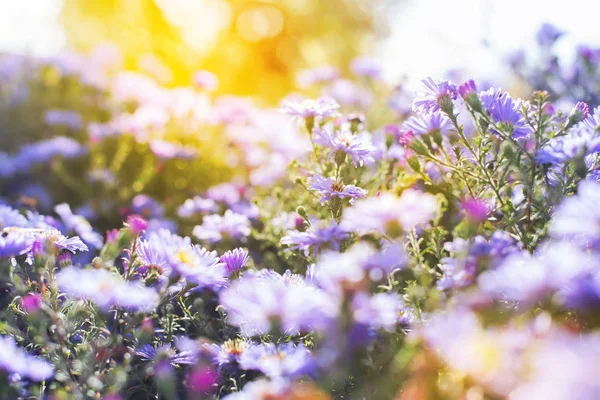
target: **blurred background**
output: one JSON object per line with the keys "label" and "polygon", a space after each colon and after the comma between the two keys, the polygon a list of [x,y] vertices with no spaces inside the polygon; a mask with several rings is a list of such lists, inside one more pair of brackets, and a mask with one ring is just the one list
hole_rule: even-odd
{"label": "blurred background", "polygon": [[252,95],[270,102],[278,100],[291,90],[298,70],[329,64],[344,68],[355,55],[374,55],[383,62],[385,76],[390,82],[405,77],[409,83],[428,75],[440,77],[458,67],[466,68],[465,74],[507,83],[510,77],[502,60],[510,52],[528,46],[542,22],[548,22],[569,33],[556,48],[568,58],[575,43],[600,44],[600,31],[591,1],[573,0],[566,5],[563,1],[481,0],[298,0],[105,0],[92,2],[85,0],[0,0],[0,52],[46,56],[57,54],[66,48],[87,51],[107,42],[117,44],[123,53],[124,67],[149,72],[163,85],[188,85],[195,70],[204,69],[214,72],[219,78],[221,93]]}

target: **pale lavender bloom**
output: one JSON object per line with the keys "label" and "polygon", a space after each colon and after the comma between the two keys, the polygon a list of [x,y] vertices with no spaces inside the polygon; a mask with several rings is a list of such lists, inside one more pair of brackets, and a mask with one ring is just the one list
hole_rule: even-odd
{"label": "pale lavender bloom", "polygon": [[368,132],[364,132],[357,134],[353,134],[350,130],[348,126],[343,126],[336,130],[333,125],[329,124],[322,128],[315,128],[313,132],[313,143],[321,145],[333,150],[328,158],[332,159],[338,151],[345,153],[352,158],[354,166],[368,164],[374,161],[377,148],[373,146],[371,136]]}
{"label": "pale lavender bloom", "polygon": [[281,244],[291,246],[288,250],[293,250],[297,249],[303,251],[307,257],[310,252],[311,246],[313,249],[313,256],[317,254],[321,246],[325,244],[330,244],[334,250],[338,250],[341,241],[349,237],[349,233],[344,230],[334,221],[329,225],[325,225],[317,221],[313,221],[308,229],[304,232],[296,231],[288,231],[286,235],[281,240]]}
{"label": "pale lavender bloom", "polygon": [[242,391],[232,393],[223,397],[223,400],[242,400],[275,399],[283,399],[285,395],[289,396],[289,381],[281,379],[270,380],[260,379],[261,380],[251,381],[244,385]]}
{"label": "pale lavender bloom", "polygon": [[103,246],[103,236],[94,231],[90,223],[86,219],[81,216],[73,214],[69,205],[64,203],[58,205],[54,208],[56,213],[60,216],[67,230],[76,232],[80,236],[82,240],[88,243],[98,250]]}
{"label": "pale lavender bloom", "polygon": [[356,322],[373,329],[383,329],[388,331],[392,331],[396,329],[401,322],[404,325],[412,322],[414,317],[411,311],[405,306],[403,301],[397,293],[380,293],[372,295],[365,293],[359,293],[353,299],[352,303],[353,317]]}
{"label": "pale lavender bloom", "polygon": [[421,81],[423,90],[426,94],[424,96],[417,98],[413,101],[412,107],[414,111],[420,111],[431,112],[439,110],[442,102],[455,100],[457,96],[457,88],[448,81],[436,81],[430,77],[429,77]]}
{"label": "pale lavender bloom", "polygon": [[18,347],[14,339],[9,336],[0,336],[0,370],[4,371],[9,374],[16,374],[20,377],[30,379],[37,382],[51,378],[54,373],[54,368],[49,362],[33,356],[27,353],[22,349]]}
{"label": "pale lavender bloom", "polygon": [[245,265],[249,261],[248,250],[240,248],[235,248],[237,249],[230,250],[224,253],[220,258],[221,263],[225,264],[225,268],[227,276],[229,276],[235,272],[240,271]]}
{"label": "pale lavender bloom", "polygon": [[376,79],[380,78],[383,72],[383,69],[380,61],[376,59],[368,57],[358,57],[353,59],[350,65],[350,68],[355,75],[360,76],[364,76],[369,78]]}
{"label": "pale lavender bloom", "polygon": [[324,91],[325,95],[334,99],[341,104],[345,106],[366,109],[371,105],[373,98],[373,93],[370,91],[365,89],[346,79],[337,79],[328,86]]}
{"label": "pale lavender bloom", "polygon": [[212,357],[213,364],[220,366],[239,362],[240,357],[249,349],[255,345],[251,341],[239,339],[230,339],[221,344],[204,344],[203,347]]}
{"label": "pale lavender bloom", "polygon": [[323,66],[301,71],[297,76],[297,80],[299,85],[303,87],[307,87],[316,83],[321,83],[325,82],[332,81],[340,76],[340,72],[337,68],[330,66]]}
{"label": "pale lavender bloom", "polygon": [[156,139],[150,142],[150,149],[159,159],[164,160],[174,159],[175,158],[188,160],[197,157],[197,152],[195,148],[191,146],[187,146],[176,143],[168,142],[164,140],[160,139]]}
{"label": "pale lavender bloom", "polygon": [[63,125],[68,127],[73,130],[79,130],[82,126],[82,118],[80,114],[74,111],[53,109],[46,111],[44,118],[45,118],[45,122],[49,125]]}
{"label": "pale lavender bloom", "polygon": [[598,207],[600,200],[600,184],[592,181],[584,181],[579,184],[577,195],[565,198],[557,208],[556,213],[550,227],[550,235],[556,238],[570,238],[591,246],[596,247],[600,244],[600,207]]}
{"label": "pale lavender bloom", "polygon": [[600,126],[600,107],[596,107],[593,112],[593,113],[588,114],[587,118],[583,121],[584,125],[586,126],[594,132],[598,130]]}
{"label": "pale lavender bloom", "polygon": [[240,192],[240,188],[234,183],[230,182],[226,182],[221,184],[210,187],[206,193],[206,197],[213,200],[217,202],[221,202],[231,206],[239,202],[241,198]]}
{"label": "pale lavender bloom", "polygon": [[538,31],[536,35],[536,40],[540,45],[545,46],[550,46],[561,36],[566,32],[559,29],[553,25],[548,23],[543,23]]}
{"label": "pale lavender bloom", "polygon": [[33,244],[33,240],[31,236],[18,232],[10,232],[4,236],[0,236],[0,258],[12,257],[24,254],[28,252],[31,248]]}
{"label": "pale lavender bloom", "polygon": [[361,201],[357,201],[354,206],[344,210],[340,227],[346,231],[362,234],[374,231],[383,234],[391,230],[393,231],[399,228],[408,230],[424,224],[430,221],[436,216],[438,209],[436,198],[430,194],[409,189],[404,191],[399,198],[389,193],[383,193],[378,197],[372,197]]}
{"label": "pale lavender bloom", "polygon": [[83,146],[73,139],[62,136],[55,136],[53,138],[22,146],[20,150],[15,157],[15,162],[21,169],[29,169],[33,164],[40,163],[45,163],[57,156],[61,156],[65,158],[73,158],[84,154],[87,150]]}
{"label": "pale lavender bloom", "polygon": [[202,225],[197,225],[193,230],[193,234],[199,239],[211,243],[215,243],[224,239],[241,240],[246,238],[250,233],[250,221],[246,216],[234,212],[230,210],[226,210],[223,216],[216,214],[204,216]]}
{"label": "pale lavender bloom", "polygon": [[211,92],[216,90],[219,86],[219,82],[217,76],[213,73],[209,71],[205,70],[199,70],[194,75],[194,82],[196,86],[204,90]]}
{"label": "pale lavender bloom", "polygon": [[153,198],[149,196],[144,194],[140,194],[135,196],[132,200],[131,205],[131,211],[147,219],[161,217],[164,215],[164,208],[160,202]]}
{"label": "pale lavender bloom", "polygon": [[241,369],[248,370],[255,370],[261,372],[270,378],[293,378],[310,375],[315,372],[316,363],[311,354],[310,350],[301,344],[285,343],[278,345],[271,343],[264,343],[249,348],[240,356],[239,363]]}
{"label": "pale lavender bloom", "polygon": [[56,247],[62,250],[66,250],[72,253],[76,253],[78,251],[88,251],[88,247],[82,241],[78,236],[71,237],[67,237],[60,235],[60,237],[54,241]]}
{"label": "pale lavender bloom", "polygon": [[220,293],[220,302],[226,309],[228,322],[241,328],[242,332],[247,335],[261,335],[270,331],[274,323],[284,332],[293,334],[301,331],[326,329],[336,316],[338,306],[334,304],[334,300],[324,292],[297,279],[289,280],[250,275],[235,281],[226,289]]}
{"label": "pale lavender bloom", "polygon": [[93,270],[77,269],[79,268],[72,267],[61,270],[57,275],[56,281],[61,292],[72,298],[90,300],[97,304],[100,309],[107,312],[113,306],[120,308],[137,311],[149,312],[154,310],[159,305],[159,297],[155,290],[145,287],[138,283],[125,281],[117,275],[109,271],[97,269]]}
{"label": "pale lavender bloom", "polygon": [[186,200],[178,209],[178,215],[183,218],[189,218],[196,214],[202,213],[203,214],[208,213],[212,213],[216,212],[218,208],[216,202],[212,199],[206,199],[199,196],[194,197]]}
{"label": "pale lavender bloom", "polygon": [[322,205],[336,196],[341,199],[348,198],[350,199],[350,204],[353,204],[357,198],[366,198],[367,191],[352,185],[344,185],[329,178],[325,178],[318,174],[314,174],[310,179],[309,190],[315,190],[321,192],[321,197],[320,201]]}
{"label": "pale lavender bloom", "polygon": [[28,227],[28,222],[26,218],[16,210],[15,210],[8,206],[4,205],[0,205],[0,228],[13,227]]}
{"label": "pale lavender bloom", "polygon": [[452,124],[448,117],[439,112],[435,111],[428,114],[418,114],[405,121],[402,128],[408,129],[416,135],[428,135],[437,134],[446,135],[452,128]]}
{"label": "pale lavender bloom", "polygon": [[13,176],[17,169],[14,158],[10,155],[4,152],[0,152],[0,177],[7,178]]}
{"label": "pale lavender bloom", "polygon": [[571,244],[563,242],[552,243],[546,248],[539,250],[532,256],[525,252],[512,254],[497,268],[483,273],[479,279],[479,286],[482,291],[496,298],[518,301],[524,303],[532,303],[552,294],[559,290],[572,284],[583,276],[587,276],[592,270],[597,270],[598,264],[591,256]]}
{"label": "pale lavender bloom", "polygon": [[568,134],[551,139],[548,143],[538,150],[536,157],[537,162],[543,164],[559,164],[567,162],[594,152],[600,151],[600,136],[583,124],[579,124],[572,129]]}
{"label": "pale lavender bloom", "polygon": [[319,98],[321,99],[314,100],[308,99],[303,101],[291,100],[285,101],[280,110],[284,114],[304,119],[310,117],[314,118],[315,117],[326,118],[339,115],[338,110],[340,106],[333,99],[327,98]]}

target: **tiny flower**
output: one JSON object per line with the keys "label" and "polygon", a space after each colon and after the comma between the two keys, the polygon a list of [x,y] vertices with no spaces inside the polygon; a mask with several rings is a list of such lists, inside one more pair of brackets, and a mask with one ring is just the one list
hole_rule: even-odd
{"label": "tiny flower", "polygon": [[42,303],[42,298],[40,294],[36,293],[31,293],[24,296],[21,300],[21,305],[24,311],[28,313],[34,313],[41,309]]}
{"label": "tiny flower", "polygon": [[135,214],[128,216],[125,224],[131,232],[132,234],[136,236],[143,232],[148,227],[148,223],[145,219],[138,215]]}
{"label": "tiny flower", "polygon": [[584,102],[578,102],[573,108],[569,114],[567,118],[565,130],[584,120],[589,117],[589,106]]}
{"label": "tiny flower", "polygon": [[352,185],[344,185],[343,183],[335,182],[329,178],[325,178],[315,173],[310,179],[309,190],[313,190],[321,192],[321,205],[335,197],[342,199],[345,198],[349,198],[351,205],[358,198],[366,198],[367,191]]}
{"label": "tiny flower", "polygon": [[199,196],[195,196],[195,197],[188,199],[179,207],[178,211],[178,215],[183,218],[190,218],[196,214],[205,213],[215,213],[218,209],[216,202],[212,199],[206,199]]}
{"label": "tiny flower", "polygon": [[314,370],[315,364],[310,352],[304,345],[295,345],[292,343],[285,343],[278,345],[271,343],[264,343],[249,348],[241,355],[239,363],[241,368],[247,370],[256,370],[261,372],[271,378],[292,378],[304,375],[310,375]]}
{"label": "tiny flower", "polygon": [[290,100],[285,102],[280,109],[281,112],[287,115],[304,119],[311,117],[314,118],[316,117],[325,118],[338,115],[338,110],[340,106],[333,99],[325,98],[320,98],[322,99],[312,100],[308,99],[303,101],[298,101]]}

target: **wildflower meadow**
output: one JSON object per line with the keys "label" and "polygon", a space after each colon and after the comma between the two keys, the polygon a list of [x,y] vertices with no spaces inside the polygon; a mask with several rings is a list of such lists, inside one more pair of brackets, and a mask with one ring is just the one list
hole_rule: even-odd
{"label": "wildflower meadow", "polygon": [[536,37],[542,61],[528,62],[525,52],[512,54],[505,63],[532,88],[522,99],[492,82],[424,77],[417,92],[384,80],[380,61],[362,55],[343,67],[325,66],[300,71],[296,89],[272,107],[249,97],[216,93],[220,80],[209,70],[198,71],[188,86],[167,87],[145,74],[120,68],[118,48],[105,46],[88,53],[66,52],[54,57],[0,55],[0,399],[61,399],[386,400],[485,400],[599,399],[600,395],[600,153],[599,50],[588,46],[577,48],[567,66],[552,56],[553,44],[565,32],[544,24]]}

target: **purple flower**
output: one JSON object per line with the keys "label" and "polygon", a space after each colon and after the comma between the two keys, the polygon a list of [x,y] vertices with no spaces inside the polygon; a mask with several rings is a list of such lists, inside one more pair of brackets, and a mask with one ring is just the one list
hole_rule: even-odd
{"label": "purple flower", "polygon": [[336,182],[329,178],[325,178],[318,174],[314,174],[310,179],[310,184],[309,189],[319,191],[321,192],[321,198],[320,200],[322,205],[336,196],[341,199],[349,197],[351,205],[358,198],[366,198],[367,191],[352,185],[346,185]]}
{"label": "purple flower", "polygon": [[240,357],[250,348],[253,347],[253,343],[247,340],[237,339],[229,340],[226,341],[222,344],[203,344],[204,349],[208,351],[212,358],[213,363],[219,366],[223,366],[227,364],[235,363],[239,362]]}
{"label": "purple flower", "polygon": [[291,100],[285,101],[280,110],[284,114],[304,119],[311,117],[315,117],[326,118],[339,115],[338,110],[340,106],[333,99],[327,98],[321,98],[316,100],[309,100],[309,99],[302,101]]}
{"label": "purple flower", "polygon": [[366,293],[359,293],[353,298],[352,307],[354,320],[358,323],[373,329],[382,329],[393,332],[400,323],[404,325],[411,323],[415,318],[412,311],[407,308],[398,294],[394,293],[379,293],[371,296]]}
{"label": "purple flower", "polygon": [[435,111],[428,114],[418,114],[405,121],[403,125],[404,129],[409,129],[416,135],[433,135],[437,134],[446,135],[452,128],[452,124],[448,117],[439,112]]}
{"label": "purple flower", "polygon": [[536,155],[536,161],[541,164],[551,164],[555,165],[565,163],[583,156],[600,151],[600,136],[594,131],[584,124],[578,124],[565,135],[556,137],[551,139],[542,147],[538,151]]}
{"label": "purple flower", "polygon": [[421,81],[423,90],[425,95],[414,100],[412,105],[413,111],[420,111],[431,112],[440,110],[452,105],[451,101],[456,99],[457,95],[457,90],[455,86],[446,81],[436,81],[430,77],[429,77]]}
{"label": "purple flower", "polygon": [[13,232],[10,232],[4,236],[0,236],[0,258],[14,257],[15,256],[24,254],[30,251],[33,243],[33,240],[31,236],[17,231]]}
{"label": "purple flower", "polygon": [[295,231],[288,231],[286,235],[281,240],[281,244],[291,246],[288,250],[293,250],[297,249],[303,251],[307,257],[310,252],[310,248],[313,247],[313,256],[317,254],[321,246],[325,244],[331,244],[334,250],[338,250],[341,241],[349,237],[349,233],[345,231],[334,221],[329,225],[325,225],[314,220],[305,232]]}
{"label": "purple flower", "polygon": [[330,159],[337,156],[336,152],[341,152],[351,157],[355,166],[366,164],[373,162],[377,149],[372,143],[371,135],[367,132],[363,132],[358,134],[353,134],[348,126],[342,126],[337,132],[333,126],[329,124],[322,128],[316,127],[313,132],[313,143],[335,150],[329,156]]}
{"label": "purple flower", "polygon": [[115,274],[106,270],[100,270],[80,269],[73,267],[62,269],[56,276],[56,281],[61,292],[72,298],[90,300],[96,303],[101,310],[107,311],[114,306],[120,308],[136,311],[152,311],[159,305],[159,297],[155,290],[143,286],[138,283],[129,282],[124,280]]}
{"label": "purple flower", "polygon": [[240,193],[240,189],[235,183],[227,182],[209,188],[206,194],[206,197],[217,202],[221,202],[231,206],[239,202],[241,198]]}
{"label": "purple flower", "polygon": [[545,46],[551,46],[558,38],[564,34],[564,31],[557,28],[553,25],[548,23],[543,23],[540,28],[536,35],[536,40],[540,45]]}
{"label": "purple flower", "polygon": [[213,213],[217,211],[218,207],[214,200],[210,199],[205,199],[199,196],[194,197],[186,200],[178,209],[178,215],[183,218],[189,218],[196,214],[201,213],[203,214],[208,213]]}
{"label": "purple flower", "polygon": [[[238,326],[245,335],[253,336],[268,333],[272,328],[277,327],[283,332],[292,334],[311,329],[319,331],[327,328],[336,316],[338,307],[332,298],[324,292],[312,286],[307,285],[302,279],[287,280],[280,276],[277,280],[271,276],[245,275],[235,281],[226,289],[220,293],[220,303],[225,307],[228,323]],[[279,275],[271,271],[270,275]]]}
{"label": "purple flower", "polygon": [[397,234],[397,229],[401,228],[407,230],[426,223],[430,221],[435,217],[438,210],[438,205],[435,196],[409,189],[403,192],[400,198],[388,193],[383,193],[378,197],[372,197],[361,201],[357,201],[354,206],[345,210],[340,225],[345,231],[362,234],[375,231],[383,234],[387,232]]}
{"label": "purple flower", "polygon": [[566,197],[557,208],[554,218],[550,225],[550,235],[556,238],[571,238],[583,244],[590,245],[595,247],[600,245],[600,207],[598,207],[600,200],[600,184],[592,181],[584,181],[579,184],[577,196]]}
{"label": "purple flower", "polygon": [[377,60],[373,58],[365,57],[358,57],[353,59],[350,65],[350,68],[355,75],[367,77],[373,79],[377,79],[381,77],[383,70],[381,63]]}
{"label": "purple flower", "polygon": [[[522,100],[513,101],[509,95],[493,88],[485,92],[481,93],[480,97],[486,111],[493,121],[499,130],[515,139],[521,139],[527,137],[532,131],[531,127],[526,124],[525,117],[521,114]],[[491,129],[493,134],[501,135],[496,129]]]}
{"label": "purple flower", "polygon": [[223,216],[216,214],[204,216],[202,225],[197,225],[193,230],[193,234],[199,239],[211,243],[215,243],[225,239],[240,240],[245,239],[250,233],[250,220],[245,216],[234,212],[230,210],[226,210]]}
{"label": "purple flower", "polygon": [[303,87],[307,87],[312,85],[316,83],[320,83],[332,81],[340,76],[340,72],[337,68],[330,66],[323,66],[301,71],[297,76],[297,81],[299,85]]}
{"label": "purple flower", "polygon": [[26,227],[29,225],[27,220],[19,211],[15,210],[8,206],[4,205],[0,205],[0,228],[4,229],[8,227]]}
{"label": "purple flower", "polygon": [[21,377],[28,378],[34,381],[40,381],[48,379],[52,377],[54,373],[54,367],[48,362],[32,356],[27,353],[22,349],[18,347],[13,338],[8,336],[0,336],[0,370],[4,371],[10,374],[17,374]]}
{"label": "purple flower", "polygon": [[150,142],[150,149],[159,159],[163,160],[176,159],[174,158],[188,160],[195,158],[197,156],[197,152],[195,148],[191,146],[182,145],[177,143],[168,142],[164,140],[160,139],[155,139]]}
{"label": "purple flower", "polygon": [[58,205],[54,208],[56,213],[60,216],[67,230],[76,232],[84,242],[88,243],[99,250],[103,245],[103,236],[94,231],[90,223],[86,219],[81,216],[73,214],[69,205],[64,203]]}
{"label": "purple flower", "polygon": [[590,115],[589,110],[589,106],[584,102],[577,102],[571,111],[568,117],[570,124],[575,124],[580,122],[587,118]]}
{"label": "purple flower", "polygon": [[461,97],[466,100],[467,99],[472,96],[477,94],[476,83],[472,80],[468,80],[458,87],[458,92]]}
{"label": "purple flower", "polygon": [[163,217],[164,213],[164,208],[160,202],[149,196],[144,194],[140,194],[135,196],[132,200],[131,207],[131,211],[136,214],[138,214],[147,219],[154,218],[159,218]]}
{"label": "purple flower", "polygon": [[45,116],[45,122],[49,125],[63,125],[68,127],[73,130],[79,130],[82,126],[82,118],[80,114],[76,112],[72,111],[61,110],[54,109],[46,111]]}
{"label": "purple flower", "polygon": [[15,163],[21,168],[27,170],[34,164],[39,163],[45,163],[57,156],[61,156],[67,158],[72,158],[77,157],[83,154],[87,151],[83,146],[73,139],[62,136],[55,136],[53,138],[25,145],[19,151],[15,158]]}
{"label": "purple flower", "polygon": [[159,362],[166,359],[171,365],[186,364],[186,365],[195,364],[197,361],[196,357],[190,352],[186,351],[182,351],[178,353],[171,346],[167,344],[157,347],[155,347],[149,344],[144,344],[135,352],[145,361]]}
{"label": "purple flower", "polygon": [[487,220],[488,215],[489,211],[489,204],[485,201],[481,199],[471,198],[462,201],[460,206],[468,220],[475,222],[482,222]]}
{"label": "purple flower", "polygon": [[265,343],[250,347],[244,351],[239,360],[240,368],[246,370],[255,370],[261,372],[270,378],[295,378],[301,376],[311,375],[315,369],[315,362],[308,348],[301,344],[285,343],[278,345],[271,343]]}
{"label": "purple flower", "polygon": [[237,249],[230,250],[224,253],[220,258],[220,262],[225,264],[225,268],[227,276],[229,276],[234,273],[241,270],[249,260],[248,251],[245,249],[239,248],[235,248]]}

